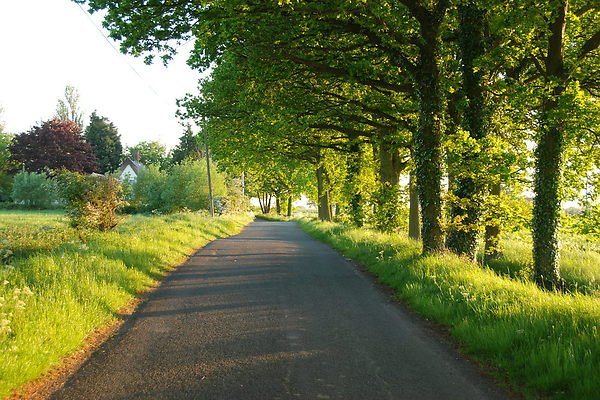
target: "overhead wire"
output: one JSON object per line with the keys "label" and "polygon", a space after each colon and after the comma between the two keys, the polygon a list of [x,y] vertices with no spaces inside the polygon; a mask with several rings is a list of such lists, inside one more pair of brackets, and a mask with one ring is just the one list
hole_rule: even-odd
{"label": "overhead wire", "polygon": [[146,85],[159,99],[164,101],[158,93],[152,86],[135,68],[123,54],[106,35],[104,32],[96,23],[91,17],[90,15],[83,7],[79,2],[77,4],[79,8],[85,15],[88,20],[101,35],[114,51],[118,53],[121,58],[135,74],[138,78],[146,84]]}

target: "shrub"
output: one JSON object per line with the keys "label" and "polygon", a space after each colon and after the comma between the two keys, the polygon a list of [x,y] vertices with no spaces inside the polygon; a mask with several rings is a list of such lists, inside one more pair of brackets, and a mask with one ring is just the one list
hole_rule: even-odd
{"label": "shrub", "polygon": [[158,166],[153,165],[149,165],[140,171],[136,181],[133,185],[133,195],[132,206],[136,208],[139,211],[145,211],[160,210],[163,208],[162,195],[166,182],[166,173],[160,170]]}
{"label": "shrub", "polygon": [[121,219],[116,213],[125,203],[122,198],[122,187],[118,180],[113,177],[82,175],[77,173],[63,172],[58,177],[61,187],[62,195],[66,203],[66,209],[72,226],[79,229],[86,229],[107,231],[117,226]]}
{"label": "shrub", "polygon": [[44,173],[26,172],[21,172],[16,174],[13,180],[13,187],[11,195],[14,202],[22,206],[29,208],[49,208],[57,199],[55,182]]}
{"label": "shrub", "polygon": [[[151,165],[141,171],[133,188],[133,200],[139,210],[146,211],[175,212],[185,210],[195,211],[209,208],[209,201],[206,165],[205,161],[199,160],[188,160],[174,166],[167,172],[162,171],[157,167]],[[214,197],[226,195],[224,176],[213,169],[211,173]]]}

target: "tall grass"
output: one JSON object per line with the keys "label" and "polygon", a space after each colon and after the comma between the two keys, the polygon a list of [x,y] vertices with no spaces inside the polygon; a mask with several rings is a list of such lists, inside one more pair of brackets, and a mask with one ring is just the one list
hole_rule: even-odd
{"label": "tall grass", "polygon": [[[561,236],[561,249],[560,253],[561,261],[561,274],[568,290],[600,297],[600,243],[589,238],[564,232]],[[531,235],[527,232],[520,232],[507,235],[503,238],[503,255],[498,259],[490,262],[489,266],[497,272],[516,278],[529,280],[533,277],[532,262],[532,242]]]}
{"label": "tall grass", "polygon": [[397,295],[419,313],[446,326],[467,353],[495,367],[498,375],[515,389],[531,397],[543,396],[548,398],[579,399],[597,398],[600,391],[600,300],[592,295],[551,293],[540,290],[532,283],[500,275],[491,270],[467,262],[449,254],[443,254],[424,257],[419,255],[420,247],[418,243],[400,235],[389,235],[327,223],[309,222],[304,220],[299,223],[307,232],[341,250],[344,254],[361,262],[385,284],[395,289]]}
{"label": "tall grass", "polygon": [[6,256],[0,262],[0,289],[0,397],[4,397],[17,387],[47,371],[63,357],[76,351],[90,333],[118,318],[117,312],[138,294],[151,286],[166,272],[183,261],[197,248],[216,238],[236,233],[251,220],[249,216],[209,218],[189,213],[164,216],[131,216],[113,232],[92,234],[83,244],[60,213],[0,212],[0,247]]}

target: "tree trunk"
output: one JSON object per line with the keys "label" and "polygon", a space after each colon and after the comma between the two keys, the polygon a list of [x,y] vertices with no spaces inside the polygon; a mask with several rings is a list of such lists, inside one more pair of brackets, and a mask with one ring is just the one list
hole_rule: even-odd
{"label": "tree trunk", "polygon": [[320,165],[316,171],[317,178],[318,200],[318,216],[321,221],[332,221],[331,210],[329,204],[329,191],[325,188],[326,184],[326,172],[324,167]]}
{"label": "tree trunk", "polygon": [[562,282],[560,277],[558,232],[560,221],[561,202],[560,191],[563,163],[564,135],[562,123],[553,114],[559,106],[559,98],[565,89],[566,76],[563,57],[564,39],[568,1],[563,0],[553,13],[550,25],[550,33],[547,56],[545,64],[548,82],[554,85],[551,96],[544,101],[540,117],[541,135],[536,150],[534,191],[535,195],[533,213],[533,251],[534,277],[537,284],[541,287],[548,289],[556,289],[562,287]]}
{"label": "tree trunk", "polygon": [[259,194],[258,197],[259,205],[262,213],[265,214],[264,209],[263,201],[262,196],[262,194]]}
{"label": "tree trunk", "polygon": [[279,196],[277,196],[276,199],[276,213],[277,215],[281,215],[281,204]]}
{"label": "tree trunk", "polygon": [[378,147],[379,169],[379,175],[380,187],[376,196],[377,202],[377,208],[375,218],[375,226],[380,230],[386,232],[393,232],[397,230],[401,223],[400,216],[400,198],[399,183],[400,173],[407,164],[401,162],[399,149],[386,142],[384,137],[382,137]]}
{"label": "tree trunk", "polygon": [[398,148],[393,148],[389,145],[382,142],[379,146],[378,152],[379,156],[379,169],[380,181],[385,184],[388,184],[393,187],[398,186],[400,177],[400,173],[403,168]]}
{"label": "tree trunk", "polygon": [[362,194],[356,184],[357,182],[357,178],[361,172],[361,166],[363,154],[362,153],[360,144],[356,140],[351,142],[350,149],[351,154],[348,163],[347,184],[350,189],[350,214],[353,224],[357,227],[363,227],[365,220],[365,214]]}
{"label": "tree trunk", "polygon": [[287,217],[291,217],[292,215],[292,197],[291,194],[288,198],[287,205]]}
{"label": "tree trunk", "polygon": [[442,173],[441,140],[442,101],[439,82],[438,52],[439,42],[439,25],[441,21],[436,22],[429,19],[420,19],[420,29],[423,42],[419,47],[419,59],[415,74],[419,107],[419,128],[414,136],[414,141],[416,172],[416,181],[421,211],[423,252],[425,254],[443,250],[444,245],[442,222],[441,181]]}
{"label": "tree trunk", "polygon": [[[464,111],[464,126],[470,137],[478,141],[485,137],[487,126],[487,113],[482,83],[482,73],[480,69],[475,68],[477,59],[485,53],[485,12],[479,8],[473,0],[470,0],[458,6],[459,24],[459,46],[462,63],[462,84],[466,99],[466,105]],[[477,173],[480,169],[478,162],[479,154],[468,150],[462,152],[458,158],[459,160],[453,171],[454,172],[452,189],[453,195],[453,200],[450,213],[452,223],[446,243],[447,247],[456,254],[463,255],[474,261],[476,257],[480,225],[482,184],[478,181]]]}
{"label": "tree trunk", "polygon": [[[496,222],[486,224],[485,231],[485,239],[484,258],[485,262],[487,262],[498,258],[501,256],[500,241],[500,228],[497,217],[491,219]],[[499,182],[493,184],[490,189],[490,195],[499,197],[501,193],[501,186]]]}
{"label": "tree trunk", "polygon": [[421,240],[419,213],[418,194],[416,188],[414,171],[411,171],[409,178],[409,227],[408,234],[410,238],[417,240]]}

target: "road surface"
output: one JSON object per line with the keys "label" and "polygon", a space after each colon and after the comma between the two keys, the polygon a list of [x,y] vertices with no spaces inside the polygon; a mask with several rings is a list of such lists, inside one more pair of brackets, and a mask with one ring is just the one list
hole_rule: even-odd
{"label": "road surface", "polygon": [[391,302],[386,294],[352,264],[327,246],[310,238],[295,223],[256,221],[237,236],[214,241],[199,251],[184,265],[169,275],[119,332],[96,352],[52,398],[59,399],[224,399],[228,400],[301,399],[462,399],[506,399],[507,395],[479,373],[477,369],[452,349],[441,336]]}

